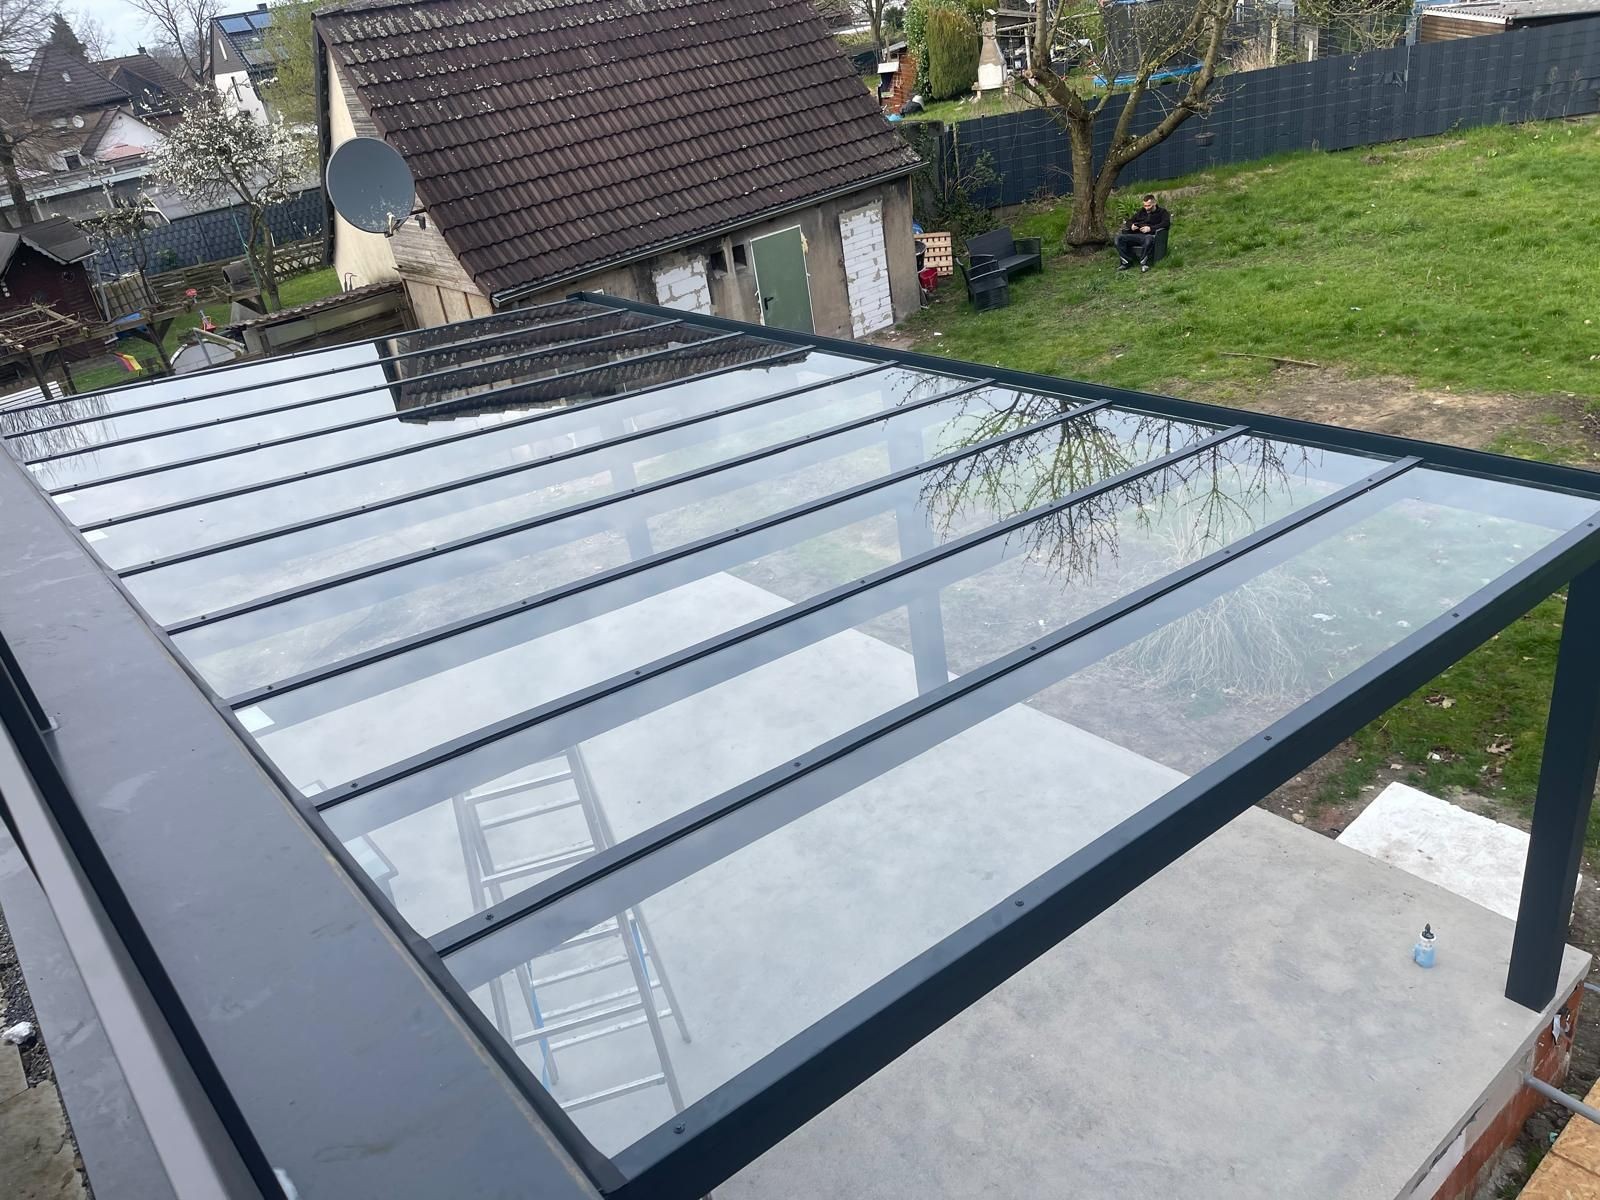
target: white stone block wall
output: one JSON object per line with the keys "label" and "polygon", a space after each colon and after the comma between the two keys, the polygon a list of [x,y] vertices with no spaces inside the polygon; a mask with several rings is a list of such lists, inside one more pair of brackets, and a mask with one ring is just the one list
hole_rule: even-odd
{"label": "white stone block wall", "polygon": [[883,237],[881,201],[875,200],[866,206],[843,214],[840,218],[843,264],[851,311],[852,335],[856,338],[894,323],[887,257]]}
{"label": "white stone block wall", "polygon": [[713,310],[704,257],[687,257],[673,256],[662,260],[662,264],[652,272],[658,303],[664,306],[704,314],[711,314]]}

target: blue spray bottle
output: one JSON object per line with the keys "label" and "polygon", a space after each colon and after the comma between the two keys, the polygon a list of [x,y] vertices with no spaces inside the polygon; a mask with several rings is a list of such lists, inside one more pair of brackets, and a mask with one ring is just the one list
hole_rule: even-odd
{"label": "blue spray bottle", "polygon": [[1424,928],[1419,937],[1414,947],[1412,956],[1415,963],[1424,968],[1431,968],[1435,965],[1436,939],[1430,924],[1425,924]]}

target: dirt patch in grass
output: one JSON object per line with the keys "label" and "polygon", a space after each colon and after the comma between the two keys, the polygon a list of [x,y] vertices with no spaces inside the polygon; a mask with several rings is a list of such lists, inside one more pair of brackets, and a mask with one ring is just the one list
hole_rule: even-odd
{"label": "dirt patch in grass", "polygon": [[1600,462],[1600,417],[1586,410],[1586,398],[1567,394],[1525,395],[1424,388],[1402,378],[1356,376],[1342,370],[1280,367],[1262,382],[1211,383],[1204,380],[1178,380],[1165,389],[1171,394],[1249,408],[1288,417],[1480,449],[1495,447],[1504,441],[1548,437],[1575,452],[1561,457]]}

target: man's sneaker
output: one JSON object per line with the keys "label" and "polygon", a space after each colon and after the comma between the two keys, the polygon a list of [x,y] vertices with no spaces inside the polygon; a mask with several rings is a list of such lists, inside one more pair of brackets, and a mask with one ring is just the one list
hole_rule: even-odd
{"label": "man's sneaker", "polygon": [[1117,269],[1119,273],[1131,270],[1132,264],[1127,262],[1121,262]]}
{"label": "man's sneaker", "polygon": [[1141,263],[1140,266],[1141,272],[1148,272],[1150,268],[1150,264],[1146,263]]}

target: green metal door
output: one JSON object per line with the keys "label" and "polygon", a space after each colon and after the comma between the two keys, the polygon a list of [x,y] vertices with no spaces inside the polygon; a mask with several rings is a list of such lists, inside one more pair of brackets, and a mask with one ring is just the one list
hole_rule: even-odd
{"label": "green metal door", "polygon": [[796,331],[813,332],[813,323],[803,239],[798,226],[754,239],[750,243],[763,324]]}

